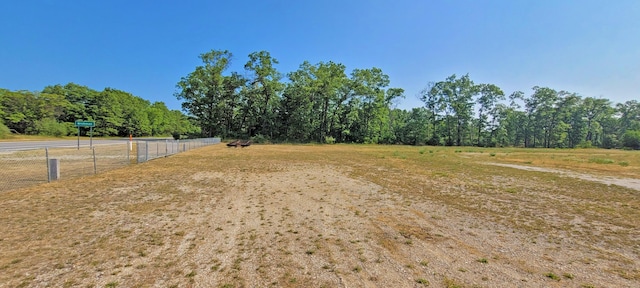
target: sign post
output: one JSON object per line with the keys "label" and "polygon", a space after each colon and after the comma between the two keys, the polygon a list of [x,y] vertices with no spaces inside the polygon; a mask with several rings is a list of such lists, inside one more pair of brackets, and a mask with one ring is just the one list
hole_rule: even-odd
{"label": "sign post", "polygon": [[90,147],[92,147],[92,137],[93,127],[95,127],[95,121],[86,121],[76,120],[75,122],[75,126],[78,127],[78,142],[77,140],[78,149],[79,151],[80,145],[80,127],[89,127],[90,129]]}

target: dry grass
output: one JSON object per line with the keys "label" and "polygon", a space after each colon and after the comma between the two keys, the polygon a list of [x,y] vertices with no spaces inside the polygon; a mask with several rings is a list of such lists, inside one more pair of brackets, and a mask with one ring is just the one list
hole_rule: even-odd
{"label": "dry grass", "polygon": [[[638,179],[638,155],[628,151],[578,150],[535,150],[349,145],[255,145],[245,149],[230,149],[218,144],[166,158],[92,176],[1,193],[0,201],[0,286],[47,287],[106,287],[278,287],[411,286],[428,284],[438,287],[506,286],[561,287],[582,285],[632,287],[640,281],[640,191],[567,177],[551,173],[535,172],[482,164],[486,162],[518,163],[603,175],[619,175]],[[615,163],[608,161],[588,161],[593,158],[612,159]],[[549,273],[566,276],[551,280]],[[629,165],[614,164],[625,160]]]}
{"label": "dry grass", "polygon": [[[94,145],[96,162],[94,171],[93,150],[84,147],[80,149],[72,148],[49,148],[49,159],[60,159],[60,175],[61,179],[70,179],[94,174],[94,172],[99,173],[122,167],[135,162],[135,150],[130,152],[129,157],[127,154],[127,147],[125,143],[112,145]],[[21,188],[48,182],[47,169],[47,161],[45,149],[36,149],[38,150],[17,151],[0,153],[0,193],[14,189]]]}

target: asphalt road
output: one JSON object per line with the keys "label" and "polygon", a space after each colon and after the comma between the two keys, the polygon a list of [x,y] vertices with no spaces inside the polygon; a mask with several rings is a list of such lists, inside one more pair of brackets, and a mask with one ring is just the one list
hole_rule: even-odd
{"label": "asphalt road", "polygon": [[[16,151],[25,150],[38,149],[42,149],[47,147],[51,148],[72,147],[77,147],[78,145],[77,140],[57,140],[55,141],[32,141],[10,142],[0,142],[0,152]],[[93,139],[93,145],[113,144],[122,143],[127,140],[97,140]],[[90,140],[80,140],[80,147],[89,147],[90,143]]]}

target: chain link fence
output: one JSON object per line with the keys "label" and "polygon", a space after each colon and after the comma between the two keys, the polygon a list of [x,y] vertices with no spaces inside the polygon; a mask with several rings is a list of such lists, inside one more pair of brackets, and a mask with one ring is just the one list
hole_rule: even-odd
{"label": "chain link fence", "polygon": [[198,138],[200,139],[176,140],[168,140],[168,139],[136,141],[132,144],[135,145],[137,163],[145,162],[154,159],[171,155],[201,147],[220,143],[221,139],[219,138]]}
{"label": "chain link fence", "polygon": [[156,158],[160,158],[201,147],[220,143],[220,138],[204,138],[202,139],[176,140],[137,140],[132,142],[126,141],[110,144],[95,145],[91,148],[87,147],[73,148],[46,148],[17,151],[0,151],[0,193],[11,190],[63,179],[68,179],[95,174],[133,164],[145,162]]}

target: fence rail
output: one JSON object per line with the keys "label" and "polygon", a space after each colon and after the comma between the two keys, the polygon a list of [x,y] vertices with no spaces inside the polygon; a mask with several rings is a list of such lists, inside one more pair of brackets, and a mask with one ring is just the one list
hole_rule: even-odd
{"label": "fence rail", "polygon": [[142,163],[154,159],[164,157],[202,147],[219,143],[221,138],[203,138],[201,139],[177,140],[137,140],[132,142],[126,141],[109,144],[94,145],[93,147],[67,148],[45,148],[16,151],[0,151],[0,193],[11,190],[49,182],[59,179],[68,179],[95,174],[137,163]]}

